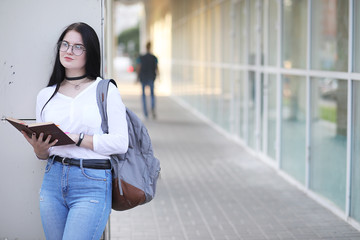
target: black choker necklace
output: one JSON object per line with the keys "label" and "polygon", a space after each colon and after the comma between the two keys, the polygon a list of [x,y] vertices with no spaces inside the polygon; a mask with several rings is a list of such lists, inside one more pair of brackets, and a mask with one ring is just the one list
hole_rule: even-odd
{"label": "black choker necklace", "polygon": [[84,78],[88,76],[87,75],[86,73],[85,75],[77,77],[69,77],[65,76],[66,81],[67,80],[71,80],[69,81],[74,80],[79,80]]}

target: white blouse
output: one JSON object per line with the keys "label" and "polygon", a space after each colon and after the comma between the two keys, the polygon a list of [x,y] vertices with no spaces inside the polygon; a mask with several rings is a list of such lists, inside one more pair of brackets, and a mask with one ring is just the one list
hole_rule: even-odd
{"label": "white blouse", "polygon": [[58,125],[65,132],[79,134],[82,132],[87,135],[93,135],[93,150],[86,148],[78,147],[74,144],[70,145],[56,146],[49,149],[49,154],[63,157],[89,159],[109,159],[109,155],[125,153],[128,148],[128,130],[126,118],[126,111],[119,92],[117,88],[113,84],[109,84],[107,103],[107,107],[109,134],[103,134],[101,127],[101,116],[97,106],[96,95],[96,88],[101,78],[97,78],[94,82],[80,93],[74,98],[66,96],[58,92],[45,107],[42,113],[41,112],[43,107],[55,90],[55,86],[46,87],[40,91],[37,97],[36,114],[37,122],[53,122]]}

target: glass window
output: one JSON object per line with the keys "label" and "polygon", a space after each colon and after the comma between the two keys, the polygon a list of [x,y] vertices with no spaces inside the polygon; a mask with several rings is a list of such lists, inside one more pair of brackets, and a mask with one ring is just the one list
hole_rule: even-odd
{"label": "glass window", "polygon": [[245,106],[244,97],[244,76],[243,78],[244,73],[240,71],[236,71],[234,72],[235,76],[235,82],[234,87],[235,89],[234,93],[235,95],[234,100],[235,98],[234,105],[234,112],[236,125],[235,128],[236,134],[241,137],[240,138],[244,139],[244,131],[243,133],[244,127],[244,110]]}
{"label": "glass window", "polygon": [[192,72],[193,86],[191,92],[192,90],[191,96],[192,94],[192,105],[199,110],[201,109],[201,104],[200,106],[201,100],[201,83],[202,79],[200,74],[201,70],[201,68],[199,67],[195,67],[191,66]]}
{"label": "glass window", "polygon": [[251,148],[255,149],[256,123],[256,105],[255,107],[256,99],[256,89],[255,72],[251,71],[249,71],[248,82],[248,107],[247,105],[248,111],[248,144]]}
{"label": "glass window", "polygon": [[220,113],[221,122],[221,126],[226,130],[229,132],[230,130],[230,121],[233,119],[230,119],[230,114],[231,116],[230,110],[232,94],[232,89],[230,75],[230,70],[228,69],[222,69],[222,80],[221,99],[220,108],[218,112],[219,113]]}
{"label": "glass window", "polygon": [[214,62],[218,61],[217,51],[217,47],[219,44],[219,37],[220,35],[218,31],[217,26],[216,24],[220,21],[216,8],[210,8],[211,16],[210,21],[210,26],[211,40],[210,38],[211,44],[211,48],[209,52],[211,56],[209,60]]}
{"label": "glass window", "polygon": [[222,87],[221,74],[221,69],[216,67],[214,69],[214,75],[212,76],[213,80],[213,86],[212,84],[213,91],[213,95],[212,115],[212,119],[216,124],[221,125],[220,119],[220,115],[219,113],[221,109],[220,100],[221,102],[221,93]]}
{"label": "glass window", "polygon": [[276,66],[277,62],[277,55],[278,51],[277,47],[278,35],[279,26],[278,19],[278,3],[280,3],[276,0],[269,0],[269,12],[268,31],[268,64],[272,66]]}
{"label": "glass window", "polygon": [[203,95],[204,95],[205,113],[205,114],[209,119],[211,115],[211,110],[210,112],[211,106],[211,94],[212,92],[210,78],[211,80],[212,71],[211,73],[211,68],[207,66],[206,68],[205,66],[205,73],[204,90]]}
{"label": "glass window", "polygon": [[199,74],[198,79],[199,77],[198,86],[198,102],[199,106],[198,110],[202,113],[205,114],[206,110],[205,97],[204,93],[205,91],[205,67],[199,67],[198,70]]}
{"label": "glass window", "polygon": [[347,71],[348,61],[348,33],[349,25],[348,27],[349,16],[348,1],[323,0],[321,1],[312,1],[312,37],[311,42],[312,46],[311,57],[312,69],[321,70],[343,71]]}
{"label": "glass window", "polygon": [[351,197],[350,216],[360,222],[360,125],[358,124],[360,121],[360,82],[356,81],[353,85],[353,104],[354,102],[353,109],[353,139],[352,152],[353,160],[352,158],[351,177]]}
{"label": "glass window", "polygon": [[311,81],[311,123],[310,182],[310,188],[324,196],[332,201],[342,209],[345,210],[346,176],[346,168],[347,160],[346,156],[347,134],[347,81],[327,78],[313,78]]}
{"label": "glass window", "polygon": [[284,0],[283,29],[283,66],[286,68],[306,68],[307,30],[307,0]]}
{"label": "glass window", "polygon": [[[208,7],[207,9],[204,14],[205,14],[205,18],[204,22],[205,28],[204,33],[205,31],[204,42],[202,43],[204,46],[204,52],[205,50],[204,56],[204,60],[202,61],[209,61],[211,60],[211,56],[212,38],[212,28],[211,30],[212,18],[211,12]],[[175,40],[175,39],[176,35],[173,39]],[[176,40],[179,41],[177,38]],[[174,32],[176,32],[175,30]],[[176,49],[176,46],[175,47]]]}
{"label": "glass window", "polygon": [[214,76],[215,72],[213,67],[208,67],[207,86],[207,90],[208,98],[207,96],[208,101],[207,106],[207,117],[211,120],[213,120],[214,111],[215,111],[214,107],[216,103],[214,100]]}
{"label": "glass window", "polygon": [[302,183],[305,184],[305,146],[306,140],[305,136],[306,130],[306,80],[304,77],[292,76],[283,76],[282,83],[283,92],[282,93],[282,119],[281,160],[281,168],[286,172]]}
{"label": "glass window", "polygon": [[354,54],[354,63],[353,68],[355,72],[360,72],[360,13],[360,0],[354,0],[354,9],[353,13],[354,19],[354,46],[353,50]]}
{"label": "glass window", "polygon": [[[258,127],[260,129],[256,129],[256,148],[259,148],[256,150],[262,150],[264,153],[263,141],[265,140],[264,137],[264,121],[266,121],[264,118],[265,104],[264,106],[265,92],[265,84],[264,73],[261,73],[260,76],[260,80],[261,81],[257,82],[256,89],[260,88],[260,96],[258,96],[255,98],[259,97],[259,103],[257,99],[256,104],[259,104],[260,112],[259,116],[255,116],[261,118],[259,119],[260,123]],[[257,108],[258,107],[254,108],[257,109]]]}
{"label": "glass window", "polygon": [[246,43],[247,37],[246,30],[247,32],[246,21],[246,1],[239,1],[235,3],[235,37],[234,62],[243,64],[245,63],[246,55]]}
{"label": "glass window", "polygon": [[221,41],[222,37],[221,28],[222,30],[221,19],[221,6],[218,4],[214,6],[214,18],[212,22],[213,26],[212,30],[214,34],[214,42],[212,51],[214,52],[214,57],[213,61],[216,62],[221,62],[222,52]]}
{"label": "glass window", "polygon": [[[221,31],[221,46],[231,46],[231,39],[229,36],[229,31],[231,24],[229,16],[230,12],[231,2],[229,1],[223,1],[221,4],[221,23],[220,27]],[[230,55],[231,57],[230,47],[223,47],[222,49],[221,47],[222,57],[222,61],[227,63],[230,62]],[[229,26],[227,27],[224,26]]]}
{"label": "glass window", "polygon": [[276,101],[277,97],[277,80],[276,75],[269,75],[268,77],[267,88],[266,86],[268,104],[267,105],[267,138],[267,156],[274,160],[276,159],[276,129],[277,109],[277,105]]}
{"label": "glass window", "polygon": [[257,49],[256,45],[257,35],[257,13],[256,2],[258,1],[249,1],[250,3],[250,12],[249,10],[250,17],[249,15],[250,22],[249,27],[250,25],[249,38],[249,50],[248,63],[251,65],[255,65],[256,63],[256,57]]}

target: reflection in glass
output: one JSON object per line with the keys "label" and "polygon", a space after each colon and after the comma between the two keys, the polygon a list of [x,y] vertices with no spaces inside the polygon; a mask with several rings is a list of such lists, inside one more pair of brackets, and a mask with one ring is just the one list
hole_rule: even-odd
{"label": "reflection in glass", "polygon": [[255,139],[256,131],[255,133],[256,127],[256,109],[255,105],[256,101],[256,89],[255,72],[249,71],[248,88],[248,139],[248,144],[251,148],[255,149]]}
{"label": "reflection in glass", "polygon": [[211,97],[212,91],[211,84],[212,68],[211,68],[207,66],[205,69],[206,75],[204,83],[204,94],[205,110],[205,114],[209,119],[211,115]]}
{"label": "reflection in glass", "polygon": [[353,110],[353,137],[352,154],[353,158],[352,161],[351,184],[351,197],[350,216],[360,222],[360,125],[358,124],[360,121],[360,82],[356,81],[353,85],[354,88],[353,93],[353,103],[354,101]]}
{"label": "reflection in glass", "polygon": [[250,3],[250,14],[249,18],[250,22],[249,27],[250,25],[249,38],[249,50],[248,63],[251,65],[255,65],[256,63],[256,46],[257,32],[258,34],[257,27],[257,13],[256,2],[258,1],[249,1]]}
{"label": "reflection in glass", "polygon": [[260,91],[259,102],[256,102],[256,104],[259,104],[260,112],[259,121],[260,119],[260,125],[258,130],[256,130],[256,135],[257,146],[259,150],[263,149],[263,138],[264,134],[262,134],[264,130],[263,125],[264,125],[263,120],[264,122],[264,112],[265,104],[264,106],[265,88],[265,84],[264,75],[262,72],[260,76],[260,81],[258,86],[255,87],[261,90]]}
{"label": "reflection in glass", "polygon": [[[230,13],[231,1],[223,1],[221,4],[221,22],[220,26],[231,26],[230,19],[228,16],[229,11]],[[227,28],[221,27],[221,46],[230,46],[231,44],[231,38],[228,37],[228,33],[229,29]],[[225,62],[230,62],[230,57],[232,49],[230,48],[221,48],[222,61]]]}
{"label": "reflection in glass", "polygon": [[241,137],[240,138],[244,139],[244,111],[245,106],[244,95],[244,76],[243,78],[244,73],[236,70],[235,75],[235,80],[234,89],[235,87],[234,94],[235,94],[234,98],[235,100],[234,105],[235,109],[234,110],[236,126],[235,128],[236,130],[236,134]]}
{"label": "reflection in glass", "polygon": [[208,106],[208,118],[213,121],[214,121],[214,115],[216,115],[216,112],[217,102],[215,98],[215,88],[214,84],[215,80],[214,78],[215,74],[215,69],[211,67],[209,67],[209,70],[210,74],[208,77],[208,97],[209,101]]}
{"label": "reflection in glass", "polygon": [[345,210],[346,174],[346,167],[347,121],[347,81],[334,79],[322,78],[313,78],[311,81],[311,131],[310,174],[310,188],[321,194],[332,201],[342,209]]}
{"label": "reflection in glass", "polygon": [[187,96],[187,100],[190,104],[194,105],[195,103],[196,94],[195,96],[196,90],[196,86],[194,76],[194,67],[190,66],[189,66],[187,70],[188,76],[188,83],[186,92]]}
{"label": "reflection in glass", "polygon": [[193,80],[192,86],[191,101],[193,106],[197,108],[201,107],[200,106],[200,83],[201,79],[199,74],[200,70],[200,68],[191,67],[192,71],[191,75]]}
{"label": "reflection in glass", "polygon": [[276,75],[269,75],[268,79],[267,88],[267,98],[268,102],[267,109],[267,115],[268,113],[267,120],[268,135],[267,142],[267,154],[271,159],[275,160],[276,158],[276,120],[277,115],[276,110],[277,110],[276,106],[277,86],[277,82]]}
{"label": "reflection in glass", "polygon": [[307,30],[307,0],[285,0],[284,3],[284,8],[283,35],[283,44],[284,42],[283,51],[283,66],[286,68],[306,68]]}
{"label": "reflection in glass", "polygon": [[304,77],[290,76],[283,76],[282,83],[283,92],[282,95],[282,119],[281,162],[281,168],[286,172],[302,183],[305,183],[305,145],[306,141],[305,137],[306,129],[306,81]]}
{"label": "reflection in glass", "polygon": [[360,13],[360,0],[354,0],[354,43],[354,49],[353,47],[354,55],[354,63],[353,67],[355,72],[360,72]]}
{"label": "reflection in glass", "polygon": [[276,66],[277,62],[277,54],[278,50],[277,48],[278,32],[279,26],[278,28],[279,23],[278,22],[278,5],[279,1],[275,0],[270,0],[269,3],[269,20],[267,25],[268,29],[268,64],[272,66]]}
{"label": "reflection in glass", "polygon": [[235,31],[235,37],[234,62],[236,63],[240,63],[244,64],[245,62],[245,51],[247,35],[246,32],[247,28],[246,27],[246,1],[237,1],[235,4],[235,25],[237,29]]}
{"label": "reflection in glass", "polygon": [[219,114],[221,95],[221,69],[219,68],[213,68],[213,75],[211,76],[212,80],[212,86],[211,88],[213,89],[212,96],[212,104],[211,109],[212,107],[211,114],[212,112],[211,118],[213,121],[219,125],[221,124],[220,121],[220,114]]}
{"label": "reflection in glass", "polygon": [[321,70],[343,71],[347,71],[348,57],[348,5],[348,1],[321,0],[323,1],[312,1],[312,37],[311,41],[312,47],[311,55],[312,59],[312,69]]}
{"label": "reflection in glass", "polygon": [[222,72],[222,80],[221,101],[221,106],[218,112],[219,114],[220,112],[221,121],[221,125],[225,130],[230,131],[230,118],[231,112],[230,114],[231,98],[232,91],[231,87],[230,70],[228,69],[223,69]]}

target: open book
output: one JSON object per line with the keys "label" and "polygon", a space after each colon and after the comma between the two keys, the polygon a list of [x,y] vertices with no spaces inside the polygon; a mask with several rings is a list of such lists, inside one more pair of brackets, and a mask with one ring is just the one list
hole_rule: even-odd
{"label": "open book", "polygon": [[56,146],[72,144],[76,143],[70,138],[70,137],[61,130],[58,126],[51,122],[45,123],[40,123],[28,124],[25,122],[17,119],[11,118],[6,118],[7,121],[20,131],[23,131],[27,133],[30,138],[32,134],[32,133],[36,133],[36,137],[38,137],[40,133],[44,133],[44,140],[46,139],[48,135],[51,135],[51,139],[50,142],[55,141],[53,140],[58,139],[58,142],[54,145]]}

